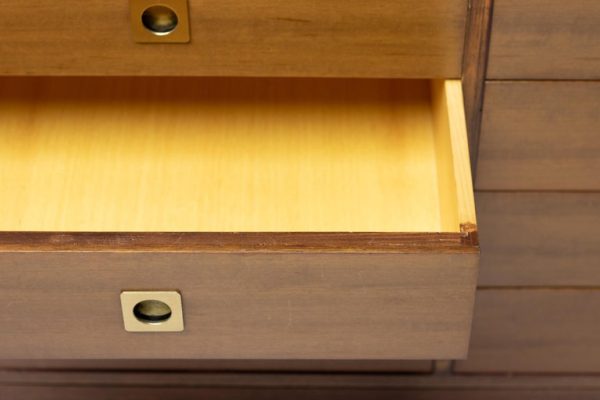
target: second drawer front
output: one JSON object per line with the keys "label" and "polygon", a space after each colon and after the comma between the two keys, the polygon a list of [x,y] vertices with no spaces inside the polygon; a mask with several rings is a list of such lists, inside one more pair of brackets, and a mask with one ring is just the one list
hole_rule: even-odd
{"label": "second drawer front", "polygon": [[600,3],[596,0],[500,0],[495,2],[489,61],[488,78],[495,79],[600,79]]}
{"label": "second drawer front", "polygon": [[600,82],[487,82],[482,126],[476,187],[481,190],[600,190],[600,136]]}
{"label": "second drawer front", "polygon": [[531,290],[509,289],[505,290],[492,289],[478,291],[469,358],[465,361],[457,361],[456,370],[460,372],[473,373],[600,373],[600,343],[598,339],[600,324],[597,313],[600,306],[600,290],[543,289]]}
{"label": "second drawer front", "polygon": [[402,77],[455,78],[460,76],[467,8],[467,0],[375,0],[370,2],[341,0],[317,2],[261,0],[253,1],[213,0],[203,1],[189,0],[191,40],[190,44],[137,44],[132,40],[128,0],[109,0],[82,3],[78,0],[65,0],[58,6],[51,0],[16,1],[3,1],[2,8],[10,17],[3,20],[3,34],[0,40],[0,74],[53,75],[138,75],[301,76]]}
{"label": "second drawer front", "polygon": [[[425,254],[374,255],[333,254],[137,253],[41,253],[7,253],[0,255],[0,303],[5,304],[0,335],[0,353],[5,358],[77,358],[84,359],[113,358],[274,359],[423,359],[464,357],[467,350],[477,268],[478,254],[429,255]],[[124,330],[119,297],[121,290],[176,290],[181,290],[185,331],[174,333],[129,333]]]}

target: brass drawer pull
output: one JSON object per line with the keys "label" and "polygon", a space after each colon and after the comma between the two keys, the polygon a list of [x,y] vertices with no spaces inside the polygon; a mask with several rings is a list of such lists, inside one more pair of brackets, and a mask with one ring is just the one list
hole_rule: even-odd
{"label": "brass drawer pull", "polygon": [[190,42],[189,16],[187,0],[162,0],[159,5],[155,0],[130,0],[130,20],[134,41],[138,43],[186,43]]}
{"label": "brass drawer pull", "polygon": [[152,324],[153,323],[162,323],[168,321],[172,314],[171,308],[164,302],[157,300],[143,300],[136,304],[133,309],[134,316],[141,322]]}
{"label": "brass drawer pull", "polygon": [[161,36],[167,35],[175,30],[179,22],[177,14],[171,8],[160,5],[156,5],[148,8],[142,13],[141,19],[144,27],[156,35]]}
{"label": "brass drawer pull", "polygon": [[183,319],[182,303],[180,293],[176,291],[123,291],[120,296],[125,330],[129,332],[178,332],[184,330]]}

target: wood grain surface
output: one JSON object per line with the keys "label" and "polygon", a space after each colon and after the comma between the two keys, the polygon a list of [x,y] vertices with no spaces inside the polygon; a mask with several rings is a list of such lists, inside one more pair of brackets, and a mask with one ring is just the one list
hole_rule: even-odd
{"label": "wood grain surface", "polygon": [[600,286],[600,193],[491,193],[479,192],[476,196],[480,226],[480,235],[482,250],[480,265],[479,285],[490,286]]}
{"label": "wood grain surface", "polygon": [[475,224],[462,92],[459,81],[446,81],[432,94],[429,80],[206,79],[145,78],[12,78],[0,80],[0,117],[3,123],[0,135],[0,180],[7,195],[0,197],[0,230],[6,231],[243,232],[459,232],[463,223]]}
{"label": "wood grain surface", "polygon": [[491,289],[478,291],[468,360],[456,361],[455,370],[461,373],[559,373],[575,374],[600,373],[600,342],[597,335],[600,330],[600,320],[597,315],[600,304],[600,289],[576,290],[578,289]]}
{"label": "wood grain surface", "polygon": [[[0,254],[0,303],[5,305],[3,309],[3,328],[0,334],[0,354],[5,358],[46,359],[51,358],[75,359],[154,358],[187,359],[366,359],[379,360],[453,358],[465,357],[467,350],[477,272],[478,255],[408,254],[326,254],[160,253],[26,252]],[[119,297],[121,290],[178,290],[182,293],[185,328],[183,333],[147,334],[126,333],[123,327]]]}
{"label": "wood grain surface", "polygon": [[476,189],[487,190],[600,190],[600,112],[600,82],[487,82],[476,184]]}
{"label": "wood grain surface", "polygon": [[488,73],[488,78],[495,79],[600,79],[600,4],[597,0],[495,0]]}
{"label": "wood grain surface", "polygon": [[189,0],[191,44],[135,44],[132,38],[128,2],[119,0],[89,1],[83,6],[79,0],[64,0],[59,7],[51,0],[4,0],[1,6],[10,18],[3,18],[0,42],[0,74],[21,75],[100,75],[291,76],[443,78],[460,78],[468,0],[376,0],[366,3],[361,0],[339,0],[322,2],[262,0],[247,2],[235,0]]}

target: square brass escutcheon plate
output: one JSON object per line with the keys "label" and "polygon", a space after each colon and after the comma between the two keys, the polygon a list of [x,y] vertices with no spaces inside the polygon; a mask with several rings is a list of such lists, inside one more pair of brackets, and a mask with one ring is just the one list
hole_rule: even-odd
{"label": "square brass escutcheon plate", "polygon": [[184,330],[182,303],[181,294],[176,291],[122,291],[120,295],[124,325],[125,330],[129,332],[180,332]]}
{"label": "square brass escutcheon plate", "polygon": [[189,17],[187,0],[130,0],[131,23],[133,36],[134,41],[138,43],[188,43],[190,40]]}

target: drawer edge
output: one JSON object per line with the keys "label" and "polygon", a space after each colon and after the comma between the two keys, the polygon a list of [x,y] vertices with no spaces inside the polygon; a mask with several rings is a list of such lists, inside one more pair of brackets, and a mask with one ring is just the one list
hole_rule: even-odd
{"label": "drawer edge", "polygon": [[300,253],[446,253],[478,253],[477,232],[463,227],[463,232],[437,233],[362,233],[340,232],[213,232],[209,233],[195,232],[144,232],[140,233],[126,232],[0,232],[0,253],[11,252],[59,252],[70,251],[91,252],[197,252]]}

